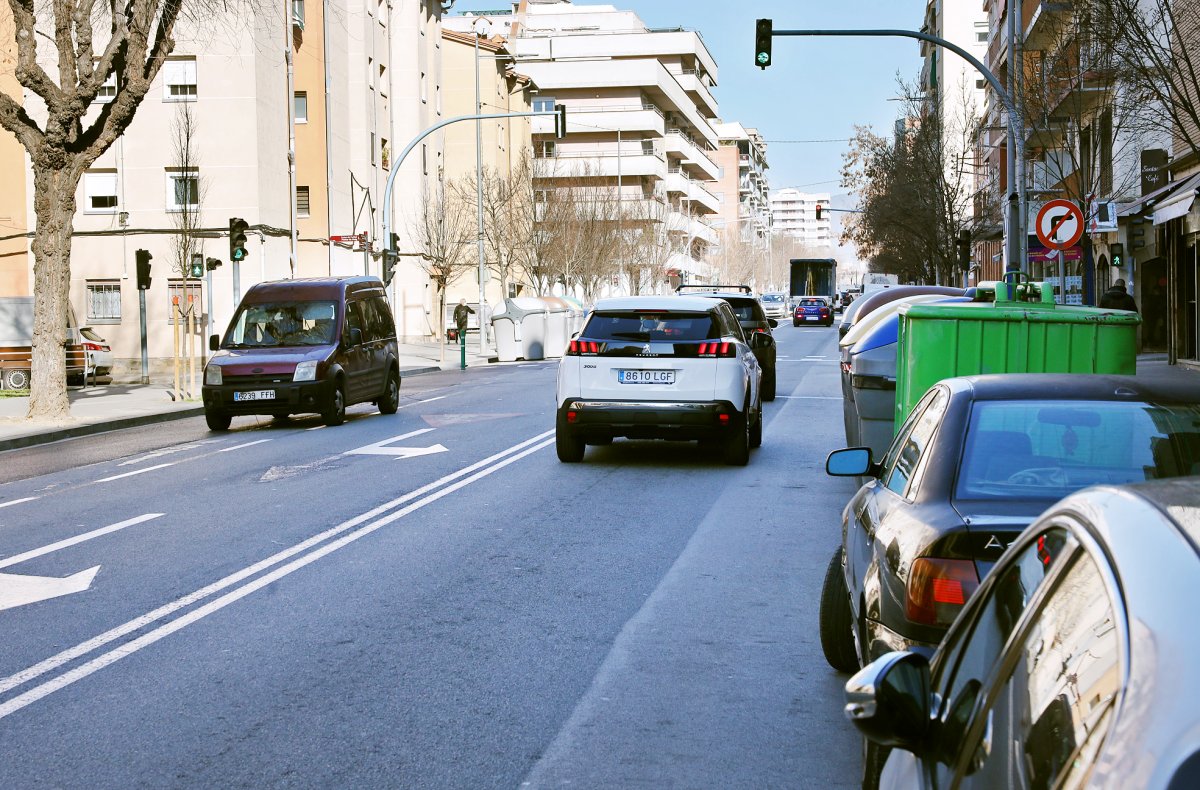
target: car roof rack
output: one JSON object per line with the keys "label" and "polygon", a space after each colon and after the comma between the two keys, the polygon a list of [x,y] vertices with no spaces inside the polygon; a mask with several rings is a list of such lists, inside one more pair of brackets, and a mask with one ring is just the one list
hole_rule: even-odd
{"label": "car roof rack", "polygon": [[752,295],[753,291],[749,285],[715,284],[696,284],[686,285],[677,286],[676,291],[677,295],[685,290],[709,292],[736,291]]}

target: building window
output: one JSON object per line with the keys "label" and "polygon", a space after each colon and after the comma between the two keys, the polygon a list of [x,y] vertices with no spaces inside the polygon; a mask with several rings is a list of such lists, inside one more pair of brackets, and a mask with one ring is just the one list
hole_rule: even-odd
{"label": "building window", "polygon": [[979,78],[975,80],[975,87],[980,90],[985,89],[986,85],[986,79]]}
{"label": "building window", "polygon": [[292,17],[293,25],[298,26],[301,31],[304,31],[305,21],[305,7],[304,0],[292,0]]}
{"label": "building window", "polygon": [[294,113],[296,123],[307,123],[308,119],[308,113],[307,92],[296,92],[294,96]]}
{"label": "building window", "polygon": [[115,71],[108,76],[108,77],[97,90],[97,94],[94,103],[109,103],[114,99],[117,92],[117,76]]}
{"label": "building window", "polygon": [[381,139],[381,164],[384,169],[390,169],[390,156],[389,141],[386,139]]}
{"label": "building window", "polygon": [[373,91],[375,87],[374,62],[372,58],[368,58],[368,87]]}
{"label": "building window", "polygon": [[440,84],[435,86],[435,110],[438,115],[442,115],[442,99],[440,87]]}
{"label": "building window", "polygon": [[369,138],[370,164],[375,166],[376,160],[375,147],[376,141],[376,137],[374,132],[370,132]]}
{"label": "building window", "polygon": [[[181,279],[170,279],[168,283],[168,307],[169,323],[174,323],[179,320],[186,324],[189,309],[197,321],[203,316],[203,307],[201,281],[197,280],[188,280],[185,288],[185,281]],[[183,319],[178,319],[181,312]]]}
{"label": "building window", "polygon": [[195,101],[197,96],[197,71],[195,58],[168,59],[163,65],[164,83],[164,101]]}
{"label": "building window", "polygon": [[421,71],[419,84],[420,96],[421,103],[427,103],[427,82],[425,73]]}
{"label": "building window", "polygon": [[976,41],[979,43],[986,43],[989,35],[987,31],[980,31],[976,30]]}
{"label": "building window", "polygon": [[117,173],[113,171],[89,171],[84,174],[85,200],[84,213],[115,213],[118,204],[117,191]]}
{"label": "building window", "polygon": [[423,143],[421,149],[422,174],[428,175],[428,168],[427,145]]}
{"label": "building window", "polygon": [[641,140],[642,155],[652,156],[655,154],[654,147],[654,140]]}
{"label": "building window", "polygon": [[121,293],[119,281],[87,281],[87,316],[89,323],[103,323],[108,322],[119,323],[122,317],[121,302]]}
{"label": "building window", "polygon": [[300,217],[310,217],[310,192],[308,186],[296,186],[296,195],[297,215]]}
{"label": "building window", "polygon": [[534,112],[550,111],[554,111],[555,107],[555,99],[552,97],[543,97],[534,98],[532,104],[532,108]]}
{"label": "building window", "polygon": [[187,209],[196,209],[199,205],[199,171],[194,169],[182,170],[177,169],[167,171],[167,211],[179,211]]}
{"label": "building window", "polygon": [[546,141],[538,141],[535,151],[536,158],[554,158],[556,155],[556,145],[554,141],[544,140]]}
{"label": "building window", "polygon": [[380,64],[378,68],[378,89],[382,95],[386,96],[388,84],[386,77],[386,65]]}

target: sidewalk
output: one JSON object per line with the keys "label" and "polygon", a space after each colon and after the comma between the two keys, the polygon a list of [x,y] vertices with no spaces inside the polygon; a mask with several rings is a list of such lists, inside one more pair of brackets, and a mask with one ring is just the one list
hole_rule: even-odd
{"label": "sidewalk", "polygon": [[[171,395],[172,381],[155,379],[150,384],[117,383],[69,389],[68,396],[71,406],[71,421],[58,424],[36,423],[24,419],[28,409],[28,397],[0,397],[0,451],[29,446],[107,431],[202,415],[203,407],[199,401],[173,402]],[[460,347],[447,345],[444,364],[440,359],[440,349],[436,343],[401,343],[398,348],[401,377],[460,368]],[[478,340],[473,336],[468,338],[467,363],[469,368],[486,366],[490,358],[479,354]]]}

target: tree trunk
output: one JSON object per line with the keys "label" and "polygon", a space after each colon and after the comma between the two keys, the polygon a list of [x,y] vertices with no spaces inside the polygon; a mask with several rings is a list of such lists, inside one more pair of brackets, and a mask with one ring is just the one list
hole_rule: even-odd
{"label": "tree trunk", "polygon": [[64,422],[71,415],[66,386],[65,344],[69,339],[66,324],[69,306],[70,263],[73,220],[76,209],[75,195],[80,175],[70,169],[35,167],[34,209],[37,223],[32,247],[34,256],[34,317],[31,389],[27,419]]}

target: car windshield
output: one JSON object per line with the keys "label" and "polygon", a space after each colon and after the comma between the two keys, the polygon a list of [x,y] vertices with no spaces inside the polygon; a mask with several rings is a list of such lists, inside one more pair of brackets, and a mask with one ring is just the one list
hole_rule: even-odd
{"label": "car windshield", "polygon": [[1056,500],[1083,487],[1100,484],[1121,484],[1200,474],[1200,404],[1157,404],[1145,402],[1055,401],[978,401],[972,410],[956,493],[958,499],[1010,499]]}
{"label": "car windshield", "polygon": [[762,297],[762,302],[767,303],[780,303],[784,301],[784,296],[777,294],[764,294]]}
{"label": "car windshield", "polygon": [[720,333],[709,314],[705,313],[623,311],[619,312],[598,312],[593,315],[580,336],[593,340],[671,341],[695,341],[720,338]]}
{"label": "car windshield", "polygon": [[282,301],[267,303],[243,305],[234,318],[226,335],[224,345],[228,347],[281,347],[329,345],[333,343],[336,324],[336,309],[334,301]]}

